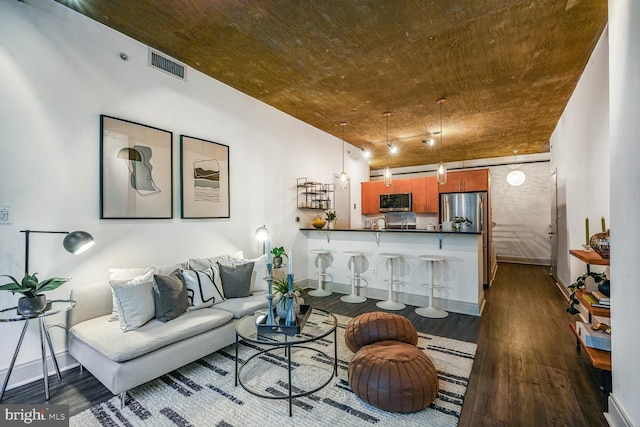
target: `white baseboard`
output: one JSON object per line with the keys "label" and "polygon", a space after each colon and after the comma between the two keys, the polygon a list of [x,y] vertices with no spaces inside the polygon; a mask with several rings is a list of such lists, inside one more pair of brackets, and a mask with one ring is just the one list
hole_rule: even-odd
{"label": "white baseboard", "polygon": [[[36,381],[43,379],[41,358],[24,363],[14,365],[7,387],[8,390]],[[72,368],[79,366],[79,364],[74,358],[69,355],[68,351],[55,354],[61,373]],[[55,374],[55,369],[49,356],[47,362],[48,371],[50,376],[49,381],[57,381]],[[7,373],[8,368],[0,370],[3,380]]]}
{"label": "white baseboard", "polygon": [[611,427],[634,427],[623,408],[619,405],[613,393],[610,393],[608,399],[608,412],[604,413],[605,418]]}
{"label": "white baseboard", "polygon": [[[444,299],[434,298],[434,305],[444,310],[461,314],[480,316],[484,305],[484,293],[479,304],[475,304],[467,302]],[[428,297],[424,295],[407,294],[401,292],[397,294],[398,301],[408,305],[426,307],[428,303]],[[388,291],[383,289],[376,289],[363,287],[360,294],[365,297],[380,300],[386,300],[388,295]],[[325,284],[327,290],[342,294],[351,294],[351,289],[350,285],[335,283]],[[306,282],[298,282],[302,288],[316,289],[317,280],[306,280]]]}

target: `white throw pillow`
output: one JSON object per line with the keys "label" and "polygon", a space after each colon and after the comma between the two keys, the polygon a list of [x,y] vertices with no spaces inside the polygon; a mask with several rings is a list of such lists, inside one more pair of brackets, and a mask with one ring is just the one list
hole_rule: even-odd
{"label": "white throw pillow", "polygon": [[153,294],[153,290],[154,282],[152,269],[147,274],[128,280],[121,281],[117,280],[109,281],[115,296],[117,311],[121,329],[126,332],[140,327],[155,317],[155,310]]}
{"label": "white throw pillow", "polygon": [[194,270],[200,271],[204,271],[209,268],[217,267],[218,263],[225,265],[232,265],[234,259],[243,259],[243,251],[237,251],[235,252],[221,255],[209,258],[196,258],[188,260],[188,268]]}
{"label": "white throw pillow", "polygon": [[190,270],[181,270],[187,289],[189,304],[188,310],[190,311],[211,306],[220,303],[226,299],[223,296],[222,287],[217,266],[209,268],[204,271]]}
{"label": "white throw pillow", "polygon": [[[150,267],[140,268],[109,268],[109,281],[114,280],[123,281],[138,278],[143,281],[148,281],[145,275],[151,272],[151,280],[153,280],[153,274],[169,275],[177,269],[186,268],[186,263],[182,263],[165,265],[161,266],[156,266],[154,265]],[[112,315],[110,319],[111,321],[118,320],[118,316],[115,293],[113,293]]]}

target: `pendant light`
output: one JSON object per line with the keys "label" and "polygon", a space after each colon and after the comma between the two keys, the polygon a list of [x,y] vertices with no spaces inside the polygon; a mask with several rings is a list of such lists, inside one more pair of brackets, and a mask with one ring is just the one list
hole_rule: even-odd
{"label": "pendant light", "polygon": [[339,189],[347,189],[348,187],[349,178],[345,171],[345,137],[344,137],[346,122],[343,121],[339,123],[342,128],[342,171],[340,175],[340,182]]}
{"label": "pendant light", "polygon": [[437,102],[440,106],[440,162],[437,168],[437,180],[440,185],[446,184],[447,180],[447,170],[446,166],[443,162],[442,157],[443,134],[442,121],[442,115],[443,103],[447,101],[445,98],[437,99]]}
{"label": "pendant light", "polygon": [[390,149],[388,133],[388,123],[391,112],[384,112],[383,114],[386,118],[386,133],[387,155],[387,164],[384,170],[384,186],[390,186],[392,182],[392,174],[391,170],[389,166],[389,153]]}
{"label": "pendant light", "polygon": [[525,181],[526,177],[525,173],[517,168],[517,154],[518,150],[513,150],[514,154],[514,168],[507,176],[507,183],[512,186],[518,186],[522,185]]}

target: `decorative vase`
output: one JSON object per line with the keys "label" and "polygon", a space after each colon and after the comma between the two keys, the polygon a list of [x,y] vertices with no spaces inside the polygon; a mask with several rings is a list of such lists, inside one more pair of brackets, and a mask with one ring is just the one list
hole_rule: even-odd
{"label": "decorative vase", "polygon": [[604,280],[599,284],[598,285],[598,290],[603,294],[608,297],[610,296],[610,280]]}
{"label": "decorative vase", "polygon": [[273,257],[272,262],[274,268],[280,268],[282,264],[282,257],[280,256],[276,256],[278,257]]}
{"label": "decorative vase", "polygon": [[[280,299],[276,305],[276,313],[278,317],[282,319],[286,319],[288,310],[287,303],[286,305],[287,299],[285,296],[281,295]],[[304,301],[301,297],[296,297],[291,300],[293,304],[293,310],[296,315],[300,312],[300,307]]]}
{"label": "decorative vase", "polygon": [[32,298],[22,297],[19,299],[17,308],[19,313],[25,316],[30,316],[38,314],[42,312],[46,308],[47,300],[45,294],[39,294]]}
{"label": "decorative vase", "polygon": [[334,221],[328,221],[327,226],[328,229],[333,229],[334,227]]}
{"label": "decorative vase", "polygon": [[609,259],[610,255],[610,231],[608,228],[605,232],[597,233],[590,237],[590,247],[604,259]]}

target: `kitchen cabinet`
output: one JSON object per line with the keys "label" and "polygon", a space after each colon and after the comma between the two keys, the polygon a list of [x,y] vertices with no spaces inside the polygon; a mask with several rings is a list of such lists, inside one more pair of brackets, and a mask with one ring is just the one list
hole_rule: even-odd
{"label": "kitchen cabinet", "polygon": [[447,173],[447,183],[439,186],[439,193],[465,192],[489,191],[489,169],[476,169],[478,170],[458,171]]}
{"label": "kitchen cabinet", "polygon": [[381,188],[385,188],[382,181],[371,181],[369,182],[361,182],[361,198],[362,214],[379,214],[379,197],[381,190]]}
{"label": "kitchen cabinet", "polygon": [[392,180],[391,185],[389,186],[384,186],[384,183],[382,183],[380,194],[389,194],[408,193],[412,191],[411,186],[411,179],[401,179],[399,180]]}
{"label": "kitchen cabinet", "polygon": [[301,209],[312,209],[321,210],[334,209],[333,205],[335,190],[335,185],[309,181],[305,178],[297,178],[297,207]]}
{"label": "kitchen cabinet", "polygon": [[412,178],[411,180],[412,206],[412,211],[416,213],[438,213],[439,209],[439,194],[437,180],[436,176]]}

